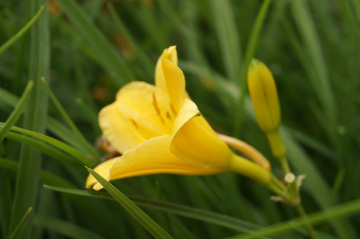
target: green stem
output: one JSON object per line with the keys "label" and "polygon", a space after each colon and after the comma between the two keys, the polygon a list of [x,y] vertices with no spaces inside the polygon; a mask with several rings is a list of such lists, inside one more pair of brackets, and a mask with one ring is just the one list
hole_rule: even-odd
{"label": "green stem", "polygon": [[308,217],[304,209],[301,204],[300,202],[296,207],[296,209],[301,218],[302,218],[307,221],[307,225],[306,226],[309,233],[309,238],[314,239],[318,238],[317,237],[317,236],[313,228],[311,223],[308,221]]}
{"label": "green stem", "polygon": [[282,156],[284,157],[279,157],[278,159],[285,173],[285,175],[289,173],[291,173],[290,167],[289,166],[288,161],[286,157],[287,156]]}

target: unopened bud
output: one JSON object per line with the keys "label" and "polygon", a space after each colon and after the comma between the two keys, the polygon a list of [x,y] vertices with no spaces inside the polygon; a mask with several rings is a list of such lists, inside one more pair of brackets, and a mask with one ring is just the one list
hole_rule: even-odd
{"label": "unopened bud", "polygon": [[262,130],[266,134],[272,150],[273,155],[278,158],[282,158],[286,153],[286,149],[278,130],[281,120],[281,114],[276,85],[273,76],[271,72],[265,64],[260,61],[253,59],[249,65],[248,74],[248,85],[249,91],[253,104],[256,116],[257,121],[259,125]]}
{"label": "unopened bud", "polygon": [[257,120],[260,127],[264,132],[270,132],[278,129],[281,119],[280,107],[278,97],[277,91],[274,79],[272,74],[266,65],[260,61],[253,59],[249,65],[248,74],[248,85],[249,91],[253,104]]}

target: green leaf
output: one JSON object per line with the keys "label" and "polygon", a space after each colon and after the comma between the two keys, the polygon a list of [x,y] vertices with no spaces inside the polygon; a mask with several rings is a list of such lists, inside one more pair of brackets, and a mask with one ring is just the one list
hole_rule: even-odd
{"label": "green leaf", "polygon": [[85,239],[95,238],[98,239],[103,239],[104,237],[91,231],[87,229],[66,221],[56,218],[48,216],[42,215],[37,215],[35,218],[34,222],[35,226],[39,227],[43,227],[50,231],[55,232],[68,238]]}
{"label": "green leaf", "polygon": [[[42,78],[42,81],[46,88],[50,98],[62,117],[71,129],[72,131],[75,135],[79,144],[84,148],[99,162],[99,157],[97,153],[94,149],[89,143],[78,129],[71,119],[70,117],[55,96],[46,82],[44,78]],[[0,143],[1,141],[1,133],[0,135]]]}
{"label": "green leaf", "polygon": [[[60,187],[64,187],[68,188],[70,187],[74,187],[74,185],[65,179],[50,172],[41,169],[40,174],[40,180],[44,183],[49,184],[56,185]],[[18,171],[19,163],[15,161],[8,159],[0,158],[0,168],[2,168],[13,172],[17,172]]]}
{"label": "green leaf", "polygon": [[[198,220],[216,225],[221,226],[238,231],[243,232],[249,232],[259,228],[258,226],[243,220],[212,212],[200,209],[172,203],[162,202],[154,200],[137,197],[129,197],[133,202],[138,205],[162,211],[173,214]],[[107,193],[86,190],[72,189],[53,186],[45,185],[43,187],[53,190],[70,194],[82,196],[92,197],[110,200],[116,200]]]}
{"label": "green leaf", "polygon": [[261,229],[252,232],[247,235],[241,235],[230,238],[235,239],[250,239],[259,238],[265,236],[271,236],[286,232],[300,227],[305,226],[309,223],[316,224],[326,220],[337,218],[346,217],[351,216],[349,215],[359,214],[360,210],[360,199],[352,202],[348,203],[342,205],[327,209],[321,212],[308,215],[307,220],[300,218],[295,219],[283,222]]}
{"label": "green leaf", "polygon": [[0,47],[0,54],[2,53],[18,40],[21,37],[26,33],[35,22],[38,18],[42,12],[44,8],[44,6],[41,6],[40,8],[33,18],[18,32],[10,39]]}
{"label": "green leaf", "polygon": [[154,64],[149,57],[148,57],[143,48],[133,36],[127,27],[124,23],[124,22],[121,18],[117,13],[114,7],[111,3],[108,3],[107,6],[110,12],[115,24],[119,30],[130,44],[136,53],[136,56],[140,58],[138,59],[141,60],[141,65],[143,65],[146,69],[149,76],[153,76],[154,70]]}
{"label": "green leaf", "polygon": [[103,178],[93,170],[89,168],[87,168],[90,174],[94,176],[97,181],[112,195],[116,201],[128,211],[133,217],[135,219],[150,233],[156,238],[163,239],[168,239],[172,238],[167,232],[154,221],[121,192],[109,182]]}
{"label": "green leaf", "polygon": [[331,140],[335,141],[334,130],[337,126],[336,119],[337,114],[336,110],[334,97],[329,78],[327,64],[322,51],[322,46],[315,27],[315,23],[311,16],[310,10],[307,5],[307,1],[290,1],[295,23],[296,23],[304,44],[303,49],[307,54],[307,63],[311,69],[309,79],[316,94],[315,95],[319,100],[326,116],[328,120],[325,122],[321,122],[325,125]]}
{"label": "green leaf", "polygon": [[33,85],[33,81],[29,81],[29,82],[23,94],[15,108],[11,114],[8,118],[5,123],[0,130],[0,145],[7,133],[13,125],[15,125],[20,116],[23,112],[24,108],[26,104]]}
{"label": "green leaf", "polygon": [[245,58],[243,62],[241,67],[240,84],[240,94],[239,99],[236,105],[235,117],[234,122],[234,136],[239,136],[241,129],[242,122],[243,118],[243,113],[245,105],[245,100],[247,89],[247,75],[248,67],[252,58],[253,58],[257,48],[258,41],[263,24],[272,0],[265,0],[262,4],[256,19],[254,27],[251,33],[249,41],[246,50],[245,54]]}
{"label": "green leaf", "polygon": [[[34,87],[30,95],[28,103],[26,108],[24,120],[24,128],[39,132],[44,132],[47,113],[47,95],[40,82],[42,76],[47,78],[49,70],[50,56],[49,51],[50,47],[49,40],[48,17],[48,13],[46,10],[38,19],[31,29],[30,48],[30,58],[28,59],[29,71],[29,79],[34,81]],[[10,231],[14,230],[19,223],[26,210],[30,207],[35,208],[38,195],[38,186],[39,174],[41,167],[41,156],[40,152],[25,145],[21,146],[19,160],[19,168],[17,176],[12,213],[10,220]],[[46,0],[32,0],[27,2],[32,15],[42,6],[46,4]],[[21,237],[25,239],[30,238],[32,231],[32,223],[33,217],[29,217],[29,222],[21,234]]]}
{"label": "green leaf", "polygon": [[225,65],[226,74],[230,80],[234,82],[238,82],[239,77],[241,61],[241,55],[240,42],[236,25],[232,10],[231,1],[227,0],[218,1],[217,0],[210,1],[212,8],[213,16],[216,32],[219,42],[224,65]]}
{"label": "green leaf", "polygon": [[89,16],[83,11],[77,2],[72,0],[57,0],[58,4],[62,7],[76,27],[79,33],[89,44],[94,55],[98,56],[98,63],[103,66],[111,77],[115,85],[119,87],[126,83],[131,81],[135,81],[136,79],[129,67],[119,54],[115,48],[111,45],[104,35],[94,24],[91,20]]}
{"label": "green leaf", "polygon": [[25,214],[22,218],[19,223],[11,234],[8,238],[9,239],[20,238],[18,237],[20,234],[24,229],[25,224],[29,221],[29,218],[32,211],[32,210],[31,206],[26,212]]}
{"label": "green leaf", "polygon": [[[50,150],[49,152],[49,147],[44,146],[31,140],[31,138],[36,138],[34,139],[40,140],[54,147],[67,153],[73,157],[75,159],[79,160],[83,165],[90,166],[94,166],[95,162],[94,162],[83,154],[74,148],[60,141],[40,133],[16,127],[12,127],[10,132],[8,133],[7,137],[22,142],[26,142],[30,144],[31,146],[35,146],[41,149],[44,148],[44,152],[50,154],[51,157],[51,152]],[[3,123],[0,122],[0,130],[3,126]],[[20,136],[25,136],[29,139],[25,138],[25,139]],[[72,158],[71,162],[75,162]]]}

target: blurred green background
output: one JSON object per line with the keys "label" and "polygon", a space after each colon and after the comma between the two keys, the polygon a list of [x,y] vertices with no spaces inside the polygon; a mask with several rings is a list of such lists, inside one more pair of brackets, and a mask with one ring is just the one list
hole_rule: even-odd
{"label": "blurred green background", "polygon": [[[249,0],[141,0],[137,1],[73,0],[25,1],[5,0],[0,2],[0,46],[14,36],[35,14],[42,4],[46,7],[32,28],[11,46],[0,54],[0,122],[6,122],[30,79],[35,83],[23,116],[16,122],[16,126],[45,134],[74,148],[81,158],[95,153],[103,156],[96,143],[101,134],[97,121],[97,114],[101,108],[113,101],[117,91],[122,85],[135,80],[153,83],[155,64],[164,49],[172,45],[177,45],[180,68],[184,71],[187,91],[214,129],[219,132],[237,137],[259,149],[272,163],[273,171],[279,178],[283,176],[263,133],[258,128],[247,92],[242,90],[247,52],[267,64],[275,77],[281,104],[283,125],[281,131],[287,146],[290,165],[295,173],[307,175],[302,187],[302,203],[308,213],[319,212],[360,198],[360,162],[359,157],[360,133],[360,0],[277,0],[271,1]],[[0,146],[0,238],[78,238],[153,238],[150,234],[115,201],[68,194],[44,188],[43,184],[83,190],[87,173],[83,165],[94,166],[90,160],[78,161],[58,143],[44,143],[35,136],[11,130]],[[271,194],[268,189],[234,173],[226,173],[218,175],[202,177],[167,175],[153,175],[114,181],[114,185],[140,205],[143,210],[175,238],[226,238],[273,225],[297,217],[296,211],[291,207],[270,201]],[[320,238],[359,238],[360,214],[354,215],[335,220],[330,215],[314,228]],[[89,144],[70,127],[52,101],[48,98],[49,94],[40,80],[41,75],[45,77],[52,91]],[[250,37],[262,4],[269,4],[257,42]],[[307,238],[306,230],[300,227],[283,234],[268,233],[267,238]],[[15,229],[29,206],[34,208],[21,229]],[[241,102],[241,92],[245,93],[245,100]],[[249,50],[252,43],[254,51]]]}

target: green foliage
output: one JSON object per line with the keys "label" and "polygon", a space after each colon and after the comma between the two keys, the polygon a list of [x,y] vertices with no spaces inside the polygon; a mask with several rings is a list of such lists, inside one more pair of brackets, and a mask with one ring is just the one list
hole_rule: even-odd
{"label": "green foliage", "polygon": [[[38,0],[24,1],[15,0],[0,2],[0,238],[152,238],[152,236],[182,238],[307,238],[306,223],[312,223],[319,238],[360,238],[359,202],[360,162],[358,158],[360,122],[359,74],[360,50],[360,4],[358,0],[275,0],[210,1],[202,0],[112,1]],[[116,92],[123,84],[136,80],[152,83],[156,61],[163,49],[177,44],[180,68],[184,70],[187,91],[211,124],[218,132],[237,136],[257,148],[271,161],[273,172],[281,178],[280,166],[273,157],[265,137],[258,128],[246,88],[246,66],[252,57],[260,59],[272,70],[277,84],[281,104],[283,125],[281,130],[287,149],[291,167],[295,173],[307,175],[301,188],[303,206],[309,214],[308,219],[299,218],[293,208],[269,200],[271,193],[266,189],[243,177],[230,173],[204,177],[165,175],[154,175],[119,180],[104,184],[111,194],[83,189],[88,173],[84,166],[93,167],[104,154],[96,145],[101,133],[97,124],[97,115],[101,108],[114,100]]]}

